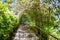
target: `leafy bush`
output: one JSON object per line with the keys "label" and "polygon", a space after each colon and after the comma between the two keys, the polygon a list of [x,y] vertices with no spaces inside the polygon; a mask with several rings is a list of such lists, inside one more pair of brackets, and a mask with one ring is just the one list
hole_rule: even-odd
{"label": "leafy bush", "polygon": [[8,39],[10,34],[13,32],[14,28],[16,28],[16,26],[18,23],[18,21],[16,17],[15,16],[15,15],[10,14],[9,10],[8,9],[7,5],[3,4],[0,4],[0,40],[7,40]]}

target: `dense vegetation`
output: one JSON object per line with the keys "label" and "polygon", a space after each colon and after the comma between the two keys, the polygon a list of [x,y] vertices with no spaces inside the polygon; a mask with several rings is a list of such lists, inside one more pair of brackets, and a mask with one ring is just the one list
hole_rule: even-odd
{"label": "dense vegetation", "polygon": [[[52,3],[52,2],[54,2],[53,0],[50,1],[48,0],[44,0],[45,3],[41,3],[39,0],[34,0],[32,1],[32,0],[29,0],[27,1],[27,0],[22,0],[20,1],[20,0],[18,1],[18,4],[19,4],[18,7],[20,9],[22,7],[22,10],[24,10],[25,9],[25,11],[23,12],[24,14],[25,15],[24,18],[26,19],[25,16],[27,16],[28,19],[32,20],[28,22],[27,20],[27,23],[30,24],[30,27],[29,28],[31,28],[32,31],[34,31],[34,32],[40,39],[39,40],[58,40],[60,38],[57,36],[59,34],[56,32],[58,29],[59,28],[59,23],[57,22],[55,17],[56,17],[56,14],[57,14],[56,12],[60,12],[59,10],[59,7],[56,8],[54,8],[54,5],[57,5]],[[50,5],[53,4],[53,6]],[[19,6],[19,5],[21,5]],[[32,22],[30,23],[30,22]],[[33,24],[35,24],[33,25]],[[52,1],[52,2],[51,2]],[[58,15],[57,15],[58,16]],[[58,18],[59,19],[59,18]],[[31,26],[32,25],[32,26]],[[56,30],[56,31],[55,31]],[[52,38],[52,39],[51,38]]]}
{"label": "dense vegetation", "polygon": [[[19,21],[18,21],[18,18],[19,18],[20,22],[22,22],[22,24],[25,23],[26,26],[28,24],[30,31],[33,31],[36,34],[36,36],[38,36],[40,38],[39,40],[59,40],[59,37],[60,37],[60,6],[59,5],[57,5],[57,3],[55,2],[58,1],[58,4],[59,4],[60,1],[59,0],[56,0],[56,1],[55,0],[17,0],[17,1],[16,0],[6,0],[4,2],[0,2],[0,40],[7,40],[9,37],[10,34],[13,33],[14,30],[17,27]],[[18,18],[14,15],[15,12],[17,14],[19,15]],[[15,2],[15,5],[12,5],[13,2]],[[13,11],[13,13],[10,12]],[[12,4],[10,5],[10,4]],[[13,10],[13,9],[15,9]],[[16,1],[16,2],[15,1]],[[11,6],[12,5],[12,6]],[[20,14],[19,14],[20,13]]]}
{"label": "dense vegetation", "polygon": [[7,40],[9,37],[12,32],[13,34],[13,31],[16,27],[18,23],[18,21],[15,15],[11,14],[11,13],[8,8],[6,4],[4,4],[0,3],[0,40]]}

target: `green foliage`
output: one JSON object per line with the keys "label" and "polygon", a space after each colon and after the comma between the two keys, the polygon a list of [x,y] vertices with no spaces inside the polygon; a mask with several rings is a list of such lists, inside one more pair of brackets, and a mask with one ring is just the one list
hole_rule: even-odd
{"label": "green foliage", "polygon": [[60,13],[60,9],[58,8],[56,8],[56,12]]}
{"label": "green foliage", "polygon": [[10,34],[13,32],[14,28],[16,28],[16,27],[18,23],[18,21],[16,17],[15,16],[15,15],[10,14],[10,10],[9,12],[7,5],[6,7],[6,4],[0,4],[0,40],[7,40],[8,39]]}
{"label": "green foliage", "polygon": [[[21,8],[22,7],[22,9],[25,9],[27,7],[27,9],[24,11],[27,14],[22,18],[26,19],[28,21],[30,19],[31,21],[30,22],[26,22],[31,25],[31,24],[34,24],[35,26],[34,28],[33,25],[32,26],[31,28],[32,31],[34,31],[35,34],[37,33],[37,35],[39,35],[38,37],[41,35],[41,37],[40,38],[41,40],[49,40],[48,36],[49,37],[49,34],[48,33],[53,34],[53,35],[56,35],[56,34],[54,34],[55,32],[53,33],[53,30],[58,27],[58,23],[56,21],[54,12],[58,11],[57,12],[60,12],[59,10],[60,10],[60,9],[57,9],[57,10],[55,9],[55,10],[53,10],[53,7],[51,7],[51,5],[49,5],[53,3],[53,0],[42,0],[43,1],[43,3],[40,3],[40,1],[39,0],[18,0],[18,2],[20,4],[20,7],[19,8]],[[46,30],[48,33],[45,33]],[[41,37],[44,39],[41,39]],[[24,17],[27,16],[27,17]],[[28,18],[28,19],[25,18]],[[35,21],[33,22],[33,21]],[[43,29],[41,30],[41,29]],[[42,30],[44,30],[42,31]],[[22,10],[21,10],[22,11]],[[29,17],[29,18],[28,17]],[[36,27],[36,28],[35,28]],[[51,35],[50,35],[51,36]],[[52,39],[51,40],[52,40]]]}
{"label": "green foliage", "polygon": [[9,5],[12,1],[13,0],[6,0],[6,1]]}
{"label": "green foliage", "polygon": [[[51,28],[53,28],[57,25],[58,26],[56,22],[54,21],[56,21],[54,17],[55,16],[53,10],[49,7],[48,7],[45,5],[43,5],[39,4],[39,1],[35,1],[37,2],[33,2],[32,7],[28,9],[25,10],[26,14],[27,12],[28,17],[30,17],[30,19],[34,21],[37,28],[35,28],[37,32],[37,34],[42,35],[40,36],[44,39],[41,40],[48,40],[48,34],[49,36],[48,32],[46,35],[45,31],[49,32],[50,32]],[[33,26],[31,29],[33,32],[34,30],[34,28]],[[47,31],[46,29],[47,27]],[[42,30],[40,30],[41,28]],[[43,29],[44,31],[42,31]],[[35,31],[34,33],[36,33]],[[41,7],[40,8],[40,6],[41,6]],[[38,30],[38,28],[39,28],[39,29]],[[41,39],[41,38],[40,37],[40,39]],[[32,30],[32,29],[33,29],[33,30]]]}

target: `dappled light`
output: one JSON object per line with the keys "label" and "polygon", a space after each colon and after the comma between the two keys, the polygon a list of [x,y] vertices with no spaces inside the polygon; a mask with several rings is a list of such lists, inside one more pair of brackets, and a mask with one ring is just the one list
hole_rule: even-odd
{"label": "dappled light", "polygon": [[60,40],[60,0],[0,0],[0,40]]}

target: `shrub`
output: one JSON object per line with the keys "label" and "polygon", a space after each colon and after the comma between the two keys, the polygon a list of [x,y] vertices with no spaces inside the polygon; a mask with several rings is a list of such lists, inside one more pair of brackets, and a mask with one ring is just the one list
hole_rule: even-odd
{"label": "shrub", "polygon": [[9,11],[7,5],[3,4],[0,4],[0,40],[7,40],[8,39],[10,34],[13,32],[14,28],[16,28],[17,23],[18,25],[18,19],[14,16],[16,15],[12,15]]}

